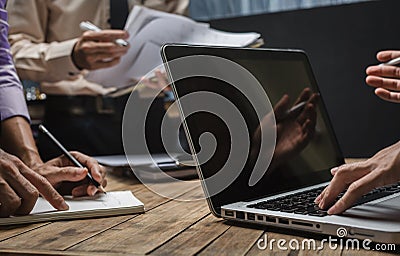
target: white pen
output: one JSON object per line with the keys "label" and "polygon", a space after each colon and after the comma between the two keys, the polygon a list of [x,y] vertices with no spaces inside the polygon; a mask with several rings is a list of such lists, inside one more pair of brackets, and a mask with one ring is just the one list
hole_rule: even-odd
{"label": "white pen", "polygon": [[400,57],[396,58],[395,58],[385,63],[380,64],[380,66],[396,66],[400,64]]}
{"label": "white pen", "polygon": [[276,122],[280,122],[287,118],[295,113],[299,112],[303,110],[307,103],[307,101],[302,101],[291,108],[287,110],[281,118],[276,118]]}
{"label": "white pen", "polygon": [[[295,113],[302,111],[306,105],[307,105],[308,101],[303,101],[295,105],[291,108],[286,111],[283,117],[276,121],[281,121]],[[320,96],[319,92],[318,94],[317,92],[318,97]]]}
{"label": "white pen", "polygon": [[302,101],[304,102],[301,102],[297,104],[288,110],[286,111],[285,115],[287,116],[291,115],[291,114],[301,110],[304,108],[307,103],[307,101]]}
{"label": "white pen", "polygon": [[[102,30],[95,25],[88,21],[85,21],[80,23],[80,29],[84,31],[90,31],[99,32]],[[119,39],[115,40],[115,43],[121,46],[127,47],[129,44],[128,42],[122,39]]]}

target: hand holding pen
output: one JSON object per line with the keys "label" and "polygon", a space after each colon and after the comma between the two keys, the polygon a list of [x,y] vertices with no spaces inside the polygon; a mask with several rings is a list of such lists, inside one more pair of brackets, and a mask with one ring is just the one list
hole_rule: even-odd
{"label": "hand holding pen", "polygon": [[[85,22],[81,22],[80,25],[81,30],[86,31],[88,31],[101,32],[102,30],[90,22],[86,21]],[[130,44],[127,41],[120,38],[119,38],[115,40],[115,43],[120,46],[126,47]]]}
{"label": "hand holding pen", "polygon": [[80,69],[95,70],[97,69],[111,67],[119,63],[122,56],[126,54],[129,48],[129,44],[125,41],[129,38],[128,32],[123,30],[102,30],[90,23],[86,22],[80,24],[82,30],[86,31],[77,40],[74,46],[71,56],[75,66]]}
{"label": "hand holding pen", "polygon": [[[38,129],[45,134],[60,150],[64,155],[63,157],[60,157],[50,161],[45,164],[52,166],[52,167],[57,166],[63,166],[64,172],[68,172],[64,176],[70,176],[70,172],[75,172],[76,179],[72,180],[68,178],[68,181],[78,182],[84,180],[85,176],[90,183],[79,184],[72,188],[72,195],[77,196],[90,195],[94,195],[96,192],[98,190],[105,193],[104,187],[102,186],[107,184],[105,178],[104,180],[105,172],[104,168],[99,165],[95,160],[78,152],[68,152],[62,144],[41,124]],[[58,173],[56,177],[50,173],[44,173],[40,173],[48,179],[52,185],[56,186],[56,181],[62,181],[63,172]],[[70,167],[71,170],[69,172],[67,166],[71,164],[79,168]],[[42,172],[46,169],[46,166],[42,166]]]}
{"label": "hand holding pen", "polygon": [[400,51],[390,50],[392,51],[382,51],[377,54],[377,58],[382,64],[368,67],[366,71],[367,76],[366,83],[371,86],[376,88],[375,93],[376,95],[384,100],[391,102],[400,103]]}

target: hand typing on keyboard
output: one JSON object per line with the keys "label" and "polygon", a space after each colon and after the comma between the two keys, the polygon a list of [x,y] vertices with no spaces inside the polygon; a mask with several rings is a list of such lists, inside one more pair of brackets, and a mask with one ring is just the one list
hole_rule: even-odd
{"label": "hand typing on keyboard", "polygon": [[[332,175],[334,176],[331,182],[314,201],[322,209],[329,209],[327,214],[337,214],[341,213],[355,204],[358,203],[357,200],[362,203],[365,196],[370,196],[375,199],[373,193],[386,192],[395,193],[400,192],[400,187],[398,183],[400,180],[400,141],[395,144],[382,150],[371,158],[365,161],[351,164],[346,164],[331,170]],[[340,199],[336,200],[338,195],[347,189],[347,190]],[[388,184],[395,184],[387,187]],[[376,189],[383,186],[386,187]]]}

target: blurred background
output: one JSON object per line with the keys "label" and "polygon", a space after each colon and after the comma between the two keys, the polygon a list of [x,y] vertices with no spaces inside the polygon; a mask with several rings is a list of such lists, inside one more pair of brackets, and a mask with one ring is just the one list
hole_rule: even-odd
{"label": "blurred background", "polygon": [[[189,16],[195,20],[209,22],[214,28],[226,31],[239,32],[255,31],[261,34],[265,42],[263,47],[274,48],[293,48],[305,50],[309,57],[324,100],[341,148],[345,157],[370,157],[379,150],[400,140],[400,105],[383,101],[373,94],[373,88],[368,87],[365,82],[365,70],[367,66],[377,63],[376,53],[383,49],[399,49],[400,41],[398,11],[400,7],[400,1],[396,0],[369,1],[363,0],[208,0],[191,0]],[[37,85],[24,80],[25,91],[31,112],[34,125],[39,123],[42,113],[41,106],[46,97]]]}
{"label": "blurred background", "polygon": [[208,21],[214,19],[219,19],[223,18],[245,16],[264,13],[268,13],[292,10],[334,5],[339,5],[358,2],[369,1],[367,0],[226,0],[222,1],[218,0],[192,0],[190,3],[190,16],[194,19],[200,21]]}

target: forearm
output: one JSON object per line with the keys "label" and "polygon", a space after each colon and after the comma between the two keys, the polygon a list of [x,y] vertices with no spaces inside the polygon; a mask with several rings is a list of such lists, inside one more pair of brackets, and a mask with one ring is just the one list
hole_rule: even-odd
{"label": "forearm", "polygon": [[54,82],[62,80],[68,80],[73,76],[80,72],[80,71],[75,65],[72,60],[71,55],[73,48],[76,42],[76,39],[69,40],[61,42],[47,43],[36,43],[28,40],[28,36],[21,34],[10,35],[11,51],[13,55],[13,59],[19,75],[23,79],[41,82],[45,81],[48,82]]}
{"label": "forearm", "polygon": [[20,116],[17,116],[4,120],[1,124],[2,131],[0,140],[1,144],[1,148],[10,153],[19,157],[24,163],[30,167],[34,167],[35,166],[43,163],[38,152],[32,133],[30,126],[26,118]]}

